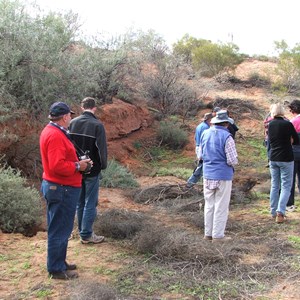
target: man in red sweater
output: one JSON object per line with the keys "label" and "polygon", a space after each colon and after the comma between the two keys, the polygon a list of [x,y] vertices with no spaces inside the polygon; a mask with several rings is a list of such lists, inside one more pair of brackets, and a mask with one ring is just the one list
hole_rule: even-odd
{"label": "man in red sweater", "polygon": [[47,264],[47,269],[51,278],[64,280],[77,278],[76,265],[67,263],[66,259],[68,240],[73,228],[77,202],[81,191],[82,171],[87,171],[91,169],[93,162],[89,159],[79,161],[75,148],[71,140],[67,129],[71,120],[71,116],[72,112],[67,104],[63,102],[55,102],[50,108],[50,113],[48,117],[50,122],[43,130],[40,137],[40,151],[42,159],[43,171],[43,179],[41,189],[47,204],[48,245]]}

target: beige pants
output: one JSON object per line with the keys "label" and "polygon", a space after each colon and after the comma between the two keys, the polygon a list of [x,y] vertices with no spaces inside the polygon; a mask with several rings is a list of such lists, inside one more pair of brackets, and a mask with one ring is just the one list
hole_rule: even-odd
{"label": "beige pants", "polygon": [[211,236],[214,238],[223,238],[228,217],[232,185],[232,181],[220,181],[220,186],[214,190],[210,190],[204,186],[204,197],[205,201],[204,216],[205,232],[205,236]]}

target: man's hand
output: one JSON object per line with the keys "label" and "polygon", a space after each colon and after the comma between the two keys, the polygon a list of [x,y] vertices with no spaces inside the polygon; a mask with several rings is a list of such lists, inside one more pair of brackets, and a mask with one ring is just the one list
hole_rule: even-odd
{"label": "man's hand", "polygon": [[93,165],[93,161],[90,159],[87,159],[79,161],[80,168],[79,171],[84,172],[90,171],[90,169],[91,169]]}

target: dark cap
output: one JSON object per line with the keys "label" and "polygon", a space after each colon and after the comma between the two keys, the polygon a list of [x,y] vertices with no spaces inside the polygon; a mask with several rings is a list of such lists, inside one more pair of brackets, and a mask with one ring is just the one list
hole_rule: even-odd
{"label": "dark cap", "polygon": [[219,107],[214,107],[213,110],[213,112],[217,112],[221,110],[221,108]]}
{"label": "dark cap", "polygon": [[62,102],[56,102],[52,104],[50,108],[49,118],[54,117],[59,117],[69,113],[74,114],[75,114],[66,103]]}

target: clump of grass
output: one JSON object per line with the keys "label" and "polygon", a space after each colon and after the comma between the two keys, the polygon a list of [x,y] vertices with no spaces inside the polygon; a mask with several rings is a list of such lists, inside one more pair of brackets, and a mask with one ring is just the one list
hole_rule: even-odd
{"label": "clump of grass", "polygon": [[300,237],[298,236],[288,236],[288,239],[292,244],[295,248],[300,249]]}
{"label": "clump of grass", "polygon": [[106,169],[102,172],[103,177],[100,183],[102,187],[113,188],[129,188],[138,187],[139,185],[132,173],[126,168],[113,159],[108,162],[108,165]]}
{"label": "clump of grass", "polygon": [[155,174],[157,176],[173,176],[186,180],[191,176],[192,172],[192,170],[191,169],[183,168],[170,168],[162,167],[158,169]]}
{"label": "clump of grass", "polygon": [[77,282],[72,286],[72,290],[68,299],[71,300],[87,300],[91,299],[104,300],[114,300],[121,299],[118,295],[117,291],[111,287],[107,285],[98,282],[82,281],[81,282]]}

